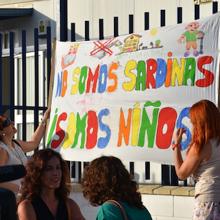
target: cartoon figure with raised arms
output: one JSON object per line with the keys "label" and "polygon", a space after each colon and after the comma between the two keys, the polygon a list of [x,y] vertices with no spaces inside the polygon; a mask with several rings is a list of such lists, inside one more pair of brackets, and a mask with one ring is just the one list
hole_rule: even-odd
{"label": "cartoon figure with raised arms", "polygon": [[[203,53],[202,48],[203,47],[202,45],[204,34],[202,31],[199,31],[199,23],[197,22],[191,22],[185,27],[186,31],[182,34],[178,40],[179,43],[186,43],[186,50],[184,54],[184,57],[188,57],[190,54],[190,50],[192,47],[193,51],[193,55],[195,56],[197,56],[201,53]],[[200,46],[199,50],[201,51],[198,51],[197,39],[200,39]]]}

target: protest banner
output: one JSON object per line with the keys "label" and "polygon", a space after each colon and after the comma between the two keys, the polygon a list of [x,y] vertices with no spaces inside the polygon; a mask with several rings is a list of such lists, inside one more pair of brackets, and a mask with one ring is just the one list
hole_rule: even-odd
{"label": "protest banner", "polygon": [[207,18],[183,24],[151,29],[147,31],[101,40],[78,42],[56,42],[54,80],[52,98],[52,106],[51,117],[47,137],[47,145],[55,150],[60,151],[64,158],[68,160],[88,161],[101,155],[114,155],[120,158],[133,161],[138,160],[153,161],[162,163],[171,164],[172,160],[171,146],[173,134],[177,128],[183,127],[187,130],[182,143],[182,148],[184,152],[190,142],[191,134],[188,112],[191,105],[201,99],[208,99],[218,104],[219,74],[219,31],[220,17],[218,13]]}

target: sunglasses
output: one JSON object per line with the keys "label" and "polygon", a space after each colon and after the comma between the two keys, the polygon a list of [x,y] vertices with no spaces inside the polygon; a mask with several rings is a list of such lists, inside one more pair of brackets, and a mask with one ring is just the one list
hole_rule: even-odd
{"label": "sunglasses", "polygon": [[2,127],[5,128],[9,126],[9,124],[10,126],[12,122],[11,119],[7,118],[6,119],[2,124]]}

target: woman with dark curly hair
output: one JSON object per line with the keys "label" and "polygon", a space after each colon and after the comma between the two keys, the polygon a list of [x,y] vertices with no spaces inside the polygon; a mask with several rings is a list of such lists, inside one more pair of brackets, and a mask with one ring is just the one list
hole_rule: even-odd
{"label": "woman with dark curly hair", "polygon": [[85,169],[84,174],[82,181],[83,192],[84,196],[88,199],[93,206],[101,205],[98,211],[96,219],[99,220],[121,220],[126,219],[125,214],[129,220],[135,220],[139,219],[144,220],[152,220],[151,216],[147,209],[144,206],[141,200],[141,194],[137,190],[137,183],[131,179],[130,174],[122,163],[120,159],[112,156],[102,156],[92,161]]}
{"label": "woman with dark curly hair", "polygon": [[21,196],[18,207],[18,214],[19,220],[52,220],[56,219],[69,220],[84,220],[79,207],[72,199],[68,198],[70,191],[70,177],[68,167],[66,163],[58,152],[56,152],[51,149],[44,149],[36,152],[33,156],[28,162],[26,167],[27,173],[22,182],[21,189]]}

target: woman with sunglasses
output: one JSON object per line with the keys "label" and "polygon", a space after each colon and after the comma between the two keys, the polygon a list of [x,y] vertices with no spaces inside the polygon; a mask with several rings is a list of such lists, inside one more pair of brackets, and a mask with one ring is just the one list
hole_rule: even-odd
{"label": "woman with sunglasses", "polygon": [[[14,140],[14,135],[16,134],[17,130],[14,126],[14,122],[12,121],[8,118],[6,116],[0,115],[0,166],[7,165],[26,164],[27,160],[25,153],[28,152],[35,150],[38,147],[41,140],[45,133],[47,120],[49,117],[50,113],[50,109],[47,109],[43,117],[41,122],[36,130],[33,135],[30,141]],[[18,193],[21,179],[12,181],[8,182],[2,183],[1,182],[0,187],[5,188],[11,190],[16,194]]]}

